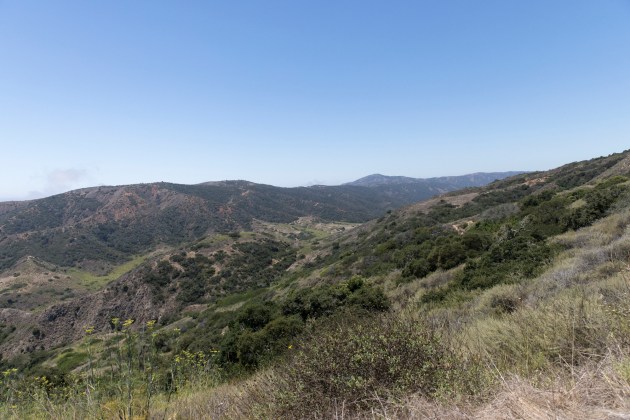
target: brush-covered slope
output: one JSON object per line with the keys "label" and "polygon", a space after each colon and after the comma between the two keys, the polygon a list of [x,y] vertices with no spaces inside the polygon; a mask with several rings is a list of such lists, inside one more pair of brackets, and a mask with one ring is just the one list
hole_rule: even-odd
{"label": "brush-covered slope", "polygon": [[[447,270],[469,262],[455,282],[428,290],[425,299],[445,299],[452,293],[492,286],[514,277],[531,277],[556,251],[546,242],[549,237],[587,224],[604,215],[621,193],[624,178],[612,178],[597,189],[590,186],[574,191],[574,187],[596,182],[598,178],[627,173],[625,153],[568,165],[548,172],[523,174],[482,187],[448,194],[389,213],[374,221],[352,229],[353,225],[340,225],[340,230],[317,230],[317,219],[298,219],[288,224],[277,223],[298,216],[291,206],[287,209],[289,216],[273,213],[281,204],[269,199],[275,188],[241,182],[198,186],[148,185],[101,191],[90,189],[52,198],[72,201],[73,194],[113,196],[95,211],[86,213],[79,223],[83,226],[107,215],[135,232],[145,223],[156,223],[151,212],[162,207],[166,209],[178,200],[192,200],[197,206],[189,213],[215,219],[201,200],[218,200],[216,191],[207,189],[214,186],[225,193],[224,184],[238,189],[237,197],[247,197],[248,209],[257,208],[257,203],[273,210],[257,210],[258,217],[264,214],[274,222],[253,221],[253,212],[243,216],[235,195],[229,195],[228,209],[219,211],[241,221],[230,235],[198,231],[199,240],[176,247],[166,247],[155,256],[137,259],[136,268],[109,285],[97,277],[90,278],[105,289],[89,295],[89,282],[74,281],[84,286],[56,291],[67,302],[50,309],[28,303],[48,290],[26,288],[19,271],[7,275],[5,298],[9,308],[44,311],[32,319],[42,331],[64,331],[39,340],[39,347],[49,348],[80,336],[82,330],[77,325],[89,324],[106,328],[111,317],[128,317],[140,320],[173,318],[187,305],[211,304],[231,294],[272,287],[287,281],[290,289],[343,281],[357,275],[367,278],[393,278],[396,284],[412,282],[439,270]],[[71,284],[77,277],[77,269],[46,267],[39,271],[43,284]],[[29,336],[21,349],[34,347],[34,338]],[[21,347],[12,343],[5,346],[13,351]],[[255,199],[260,190],[266,191],[263,199]],[[329,189],[314,188],[318,194]],[[116,205],[120,200],[125,200],[125,206]],[[112,235],[123,235],[114,229]],[[125,224],[133,216],[134,223]],[[319,223],[320,228],[331,224]],[[61,215],[59,221],[69,220]]]}
{"label": "brush-covered slope", "polygon": [[[211,234],[191,242],[164,249],[100,291],[70,300],[39,312],[5,309],[1,314],[4,367],[18,366],[25,374],[82,375],[87,382],[95,362],[102,390],[100,403],[91,408],[104,414],[105,402],[114,401],[149,415],[196,416],[203,407],[225,411],[229,417],[332,417],[342,404],[345,415],[361,417],[367,413],[414,412],[414,396],[419,396],[428,410],[456,413],[456,407],[441,408],[440,401],[466,401],[468,417],[493,410],[512,416],[505,406],[493,406],[489,396],[500,393],[509,378],[517,378],[535,388],[563,384],[606,367],[607,380],[620,384],[602,397],[611,410],[623,407],[625,397],[615,399],[630,383],[627,375],[628,343],[627,267],[630,253],[630,152],[570,164],[547,172],[522,174],[479,188],[450,193],[389,212],[365,224],[327,224],[309,217],[285,223],[259,221],[228,235]],[[148,348],[158,373],[147,386],[140,361],[122,370],[115,367],[119,349],[128,348],[127,354],[145,361]],[[564,407],[554,407],[567,418],[581,412],[599,416],[606,407],[592,399],[593,406],[571,411]],[[148,392],[165,395],[160,408],[134,403]],[[230,391],[216,383],[260,372]],[[207,376],[184,372],[185,360],[203,365]],[[187,383],[194,387],[198,410],[181,394]],[[132,376],[139,381],[130,394],[115,394]],[[173,383],[173,371],[179,372],[177,387]],[[85,337],[86,327],[95,337]]]}
{"label": "brush-covered slope", "polygon": [[11,206],[6,204],[0,216],[0,268],[7,268],[27,254],[58,265],[71,266],[83,262],[98,262],[106,271],[108,263],[118,263],[127,259],[132,254],[145,251],[159,244],[174,244],[195,239],[212,232],[225,232],[248,229],[254,219],[276,222],[289,222],[301,216],[313,215],[327,220],[364,221],[382,212],[390,203],[376,197],[367,189],[356,187],[331,187],[286,189],[238,181],[198,185],[156,184],[90,188]]}
{"label": "brush-covered slope", "polygon": [[128,260],[131,254],[144,253],[160,244],[175,244],[196,239],[213,232],[226,232],[250,229],[253,220],[288,223],[304,216],[313,216],[329,221],[363,222],[380,215],[386,210],[399,207],[446,190],[454,190],[456,183],[437,190],[428,190],[411,194],[392,194],[388,191],[354,185],[283,188],[240,181],[225,181],[193,185],[161,183],[115,187],[98,187],[79,190],[33,201],[0,203],[0,270],[8,268],[27,255],[61,266],[73,266],[81,264],[96,274],[108,272],[113,265]]}

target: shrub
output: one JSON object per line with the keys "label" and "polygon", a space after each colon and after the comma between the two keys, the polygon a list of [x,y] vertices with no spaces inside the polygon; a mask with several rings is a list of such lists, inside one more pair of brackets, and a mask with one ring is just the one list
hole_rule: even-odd
{"label": "shrub", "polygon": [[417,259],[412,261],[404,268],[402,272],[402,276],[406,278],[411,277],[415,277],[420,278],[424,277],[433,271],[434,267],[425,259]]}
{"label": "shrub", "polygon": [[368,311],[387,311],[390,307],[390,303],[387,297],[384,293],[382,289],[374,287],[365,287],[359,289],[348,298],[348,304],[358,306]]}
{"label": "shrub", "polygon": [[407,393],[419,392],[429,396],[437,393],[442,384],[446,383],[455,365],[452,355],[433,330],[421,323],[392,316],[355,318],[345,313],[301,344],[284,370],[289,388],[288,415],[300,417],[307,416],[315,410],[321,410],[322,406],[333,406],[336,402],[362,409],[379,403],[373,398],[380,396],[401,396]]}
{"label": "shrub", "polygon": [[627,193],[627,189],[622,186],[617,185],[613,185],[607,188],[600,187],[607,184],[605,182],[592,191],[587,193],[584,197],[587,205],[575,209],[568,215],[564,216],[563,221],[566,228],[575,229],[591,225],[595,221],[603,217],[622,194]]}
{"label": "shrub", "polygon": [[453,268],[462,263],[466,260],[466,250],[460,242],[450,241],[442,245],[434,247],[428,258],[436,266],[440,268],[447,269]]}
{"label": "shrub", "polygon": [[241,365],[247,368],[254,368],[264,363],[278,358],[286,351],[291,344],[291,340],[301,332],[303,328],[303,324],[300,318],[296,316],[290,317],[280,317],[270,322],[261,330],[253,332],[247,330],[241,333],[236,343],[238,360]]}
{"label": "shrub", "polygon": [[359,277],[354,277],[347,282],[336,285],[325,285],[310,289],[303,289],[291,295],[282,305],[282,312],[286,315],[300,315],[303,320],[331,315],[343,307],[358,307],[370,311],[386,311],[390,307],[388,298],[380,288],[366,283]]}
{"label": "shrub", "polygon": [[264,327],[272,318],[272,308],[270,305],[266,305],[259,303],[248,305],[239,315],[237,320],[246,327],[254,331],[256,331]]}

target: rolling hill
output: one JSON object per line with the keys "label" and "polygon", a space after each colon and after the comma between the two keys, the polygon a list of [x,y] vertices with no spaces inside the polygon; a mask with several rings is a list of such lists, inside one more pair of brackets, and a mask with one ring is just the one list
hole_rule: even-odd
{"label": "rolling hill", "polygon": [[[1,280],[0,299],[10,295],[13,303],[0,311],[0,346],[4,369],[18,368],[26,377],[45,375],[59,382],[59,389],[73,389],[68,378],[79,378],[95,390],[94,399],[80,402],[107,417],[111,403],[150,415],[165,413],[191,418],[213,409],[229,417],[332,417],[343,400],[345,416],[361,418],[369,414],[411,418],[428,410],[438,417],[518,416],[528,403],[537,412],[564,417],[599,417],[629,408],[630,382],[628,375],[627,269],[630,252],[630,151],[539,172],[523,173],[482,186],[453,191],[393,210],[380,187],[408,182],[371,177],[367,186],[318,187],[280,190],[241,181],[195,186],[154,185],[113,188],[109,202],[92,189],[77,191],[101,203],[91,208],[65,196],[64,202],[28,203],[3,210],[3,236],[28,241],[40,223],[55,234],[76,224],[96,230],[111,218],[117,223],[105,239],[86,229],[102,245],[132,235],[135,223],[154,233],[162,210],[186,202],[173,237],[164,226],[148,248],[138,248],[137,259],[114,278],[90,274],[92,283],[82,283],[76,272],[91,259],[57,263],[43,254],[20,257]],[[53,305],[34,306],[45,284],[82,284],[85,290],[75,296],[58,297]],[[38,276],[39,290],[11,286],[27,275]],[[355,197],[381,197],[371,217]],[[35,222],[18,214],[43,215],[53,213],[52,221]],[[198,211],[215,222],[194,230]],[[70,410],[69,400],[58,397],[56,410]],[[541,396],[564,395],[565,405]],[[128,257],[128,250],[117,245],[112,250]],[[126,260],[110,260],[108,270]],[[596,387],[598,397],[582,397]],[[122,353],[130,361],[117,367]],[[148,383],[146,365],[155,373]],[[137,402],[153,394],[146,406]]]}
{"label": "rolling hill", "polygon": [[113,187],[98,187],[83,189],[33,201],[0,203],[0,270],[9,268],[21,258],[28,255],[62,266],[83,265],[96,273],[106,273],[112,266],[128,259],[130,254],[144,253],[162,244],[175,244],[196,239],[213,232],[226,233],[250,228],[254,220],[288,223],[304,216],[311,216],[330,221],[363,222],[379,216],[385,211],[418,201],[445,191],[452,191],[461,183],[482,185],[492,178],[509,175],[505,173],[484,177],[453,177],[464,181],[435,184],[423,180],[416,189],[416,182],[405,185],[412,186],[394,191],[390,188],[368,188],[358,185],[282,188],[243,181],[228,181],[189,185],[162,183]]}

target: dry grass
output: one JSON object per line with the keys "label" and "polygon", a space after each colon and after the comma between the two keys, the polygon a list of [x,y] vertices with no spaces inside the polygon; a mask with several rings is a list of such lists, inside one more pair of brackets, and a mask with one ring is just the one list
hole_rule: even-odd
{"label": "dry grass", "polygon": [[599,363],[586,366],[577,370],[571,375],[559,375],[552,379],[551,383],[544,386],[537,385],[532,381],[516,376],[511,377],[503,382],[501,389],[491,401],[478,409],[474,414],[474,418],[501,419],[611,419],[630,418],[630,386],[627,380],[623,378],[615,368],[617,358],[611,355]]}
{"label": "dry grass", "polygon": [[[597,363],[589,363],[571,372],[564,370],[555,370],[555,375],[542,378],[527,379],[519,375],[498,376],[499,384],[494,393],[484,399],[464,398],[459,401],[431,399],[419,394],[410,395],[401,400],[393,400],[375,394],[369,404],[372,408],[358,412],[352,408],[357,406],[353,402],[336,401],[328,405],[323,405],[300,418],[325,419],[403,419],[414,420],[437,419],[584,419],[630,419],[630,385],[627,378],[630,368],[630,359],[622,355],[611,353]],[[152,411],[149,418],[188,419],[224,419],[295,418],[282,411],[277,399],[273,399],[273,390],[277,390],[278,378],[272,371],[267,371],[247,381],[206,390],[189,391],[180,395],[168,404],[168,409],[158,406]]]}
{"label": "dry grass", "polygon": [[170,399],[163,397],[154,404],[147,418],[154,419],[252,419],[275,418],[281,410],[281,396],[275,393],[279,389],[283,388],[283,379],[272,368],[260,372],[246,380],[206,388],[190,387],[181,391]]}

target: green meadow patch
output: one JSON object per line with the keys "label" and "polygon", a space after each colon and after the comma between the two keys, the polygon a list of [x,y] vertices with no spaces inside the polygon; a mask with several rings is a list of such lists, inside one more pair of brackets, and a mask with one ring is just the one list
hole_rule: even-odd
{"label": "green meadow patch", "polygon": [[79,281],[80,285],[90,290],[97,290],[104,286],[110,282],[119,278],[137,267],[145,261],[150,255],[140,255],[142,256],[137,256],[125,263],[116,267],[106,275],[99,276],[84,270],[81,270],[77,268],[72,268],[68,269],[68,275]]}

